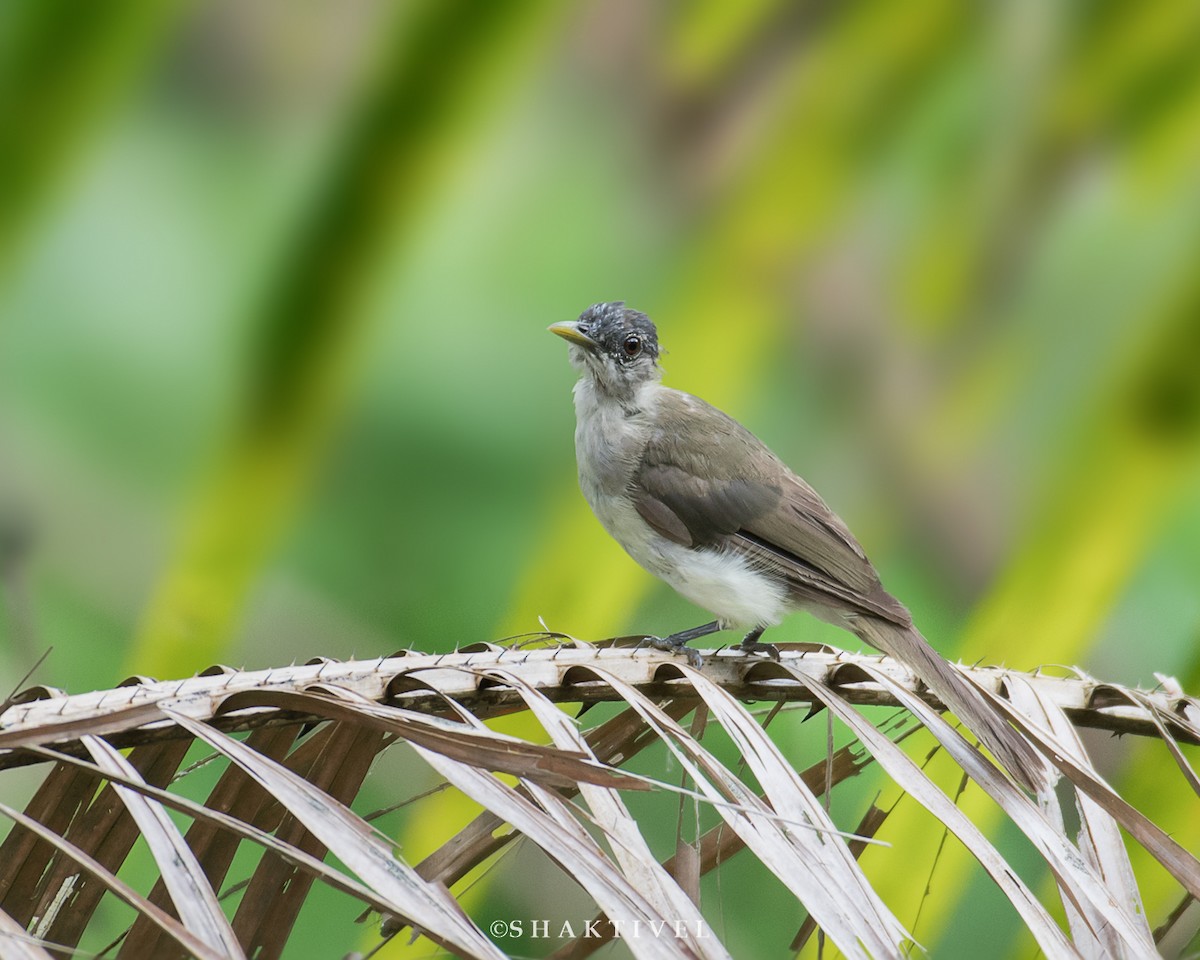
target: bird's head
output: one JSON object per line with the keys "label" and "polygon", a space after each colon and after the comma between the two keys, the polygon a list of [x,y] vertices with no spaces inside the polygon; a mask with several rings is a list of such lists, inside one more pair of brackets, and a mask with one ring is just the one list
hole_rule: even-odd
{"label": "bird's head", "polygon": [[631,396],[642,383],[661,379],[662,371],[658,364],[660,350],[655,326],[645,314],[626,307],[623,301],[597,303],[590,307],[575,321],[566,321],[553,324],[547,329],[570,342],[569,356],[572,365],[593,379],[598,387],[618,397]]}

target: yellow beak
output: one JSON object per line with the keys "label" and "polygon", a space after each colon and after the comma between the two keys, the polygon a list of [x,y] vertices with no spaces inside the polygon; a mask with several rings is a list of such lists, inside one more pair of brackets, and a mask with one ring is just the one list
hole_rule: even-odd
{"label": "yellow beak", "polygon": [[550,325],[547,330],[571,342],[587,347],[592,348],[596,347],[596,342],[580,331],[576,321],[564,321]]}

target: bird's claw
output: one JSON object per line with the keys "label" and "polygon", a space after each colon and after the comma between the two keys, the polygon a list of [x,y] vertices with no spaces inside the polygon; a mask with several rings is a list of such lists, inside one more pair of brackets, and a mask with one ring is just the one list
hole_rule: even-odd
{"label": "bird's claw", "polygon": [[699,652],[693,648],[687,646],[686,641],[676,639],[671,636],[665,637],[647,636],[642,639],[642,645],[671,653],[682,654],[686,656],[690,665],[698,669],[703,666],[703,659]]}
{"label": "bird's claw", "polygon": [[778,649],[774,644],[759,642],[758,640],[746,639],[737,647],[740,651],[748,655],[760,654],[778,662],[781,658]]}

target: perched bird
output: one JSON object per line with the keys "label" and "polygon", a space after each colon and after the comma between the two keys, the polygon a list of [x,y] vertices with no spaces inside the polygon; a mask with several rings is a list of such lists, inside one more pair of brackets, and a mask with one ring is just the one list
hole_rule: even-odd
{"label": "perched bird", "polygon": [[686,642],[724,629],[745,628],[742,650],[778,655],[773,646],[759,642],[764,630],[799,609],[844,628],[911,668],[1025,786],[1035,789],[1045,782],[1045,765],[1030,743],[1003,719],[981,692],[929,646],[904,606],[883,588],[879,576],[850,530],[812,488],[741,424],[697,397],[662,385],[657,330],[648,317],[618,301],[593,305],[575,321],[555,323],[548,330],[570,342],[570,361],[582,374],[573,391],[577,421],[575,440],[580,488],[600,523],[636,562],[697,605],[715,614],[717,620],[648,643],[697,658]]}

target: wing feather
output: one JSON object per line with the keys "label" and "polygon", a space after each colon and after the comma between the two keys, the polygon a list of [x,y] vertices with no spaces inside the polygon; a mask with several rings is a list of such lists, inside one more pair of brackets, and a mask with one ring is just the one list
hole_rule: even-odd
{"label": "wing feather", "polygon": [[748,558],[756,567],[785,581],[797,603],[845,608],[879,616],[901,625],[912,622],[905,608],[883,589],[876,571],[850,531],[806,482],[791,472],[765,445],[730,417],[691,395],[663,390],[658,420],[672,427],[652,434],[632,479],[630,492],[640,515],[661,535],[687,547],[721,546]]}

